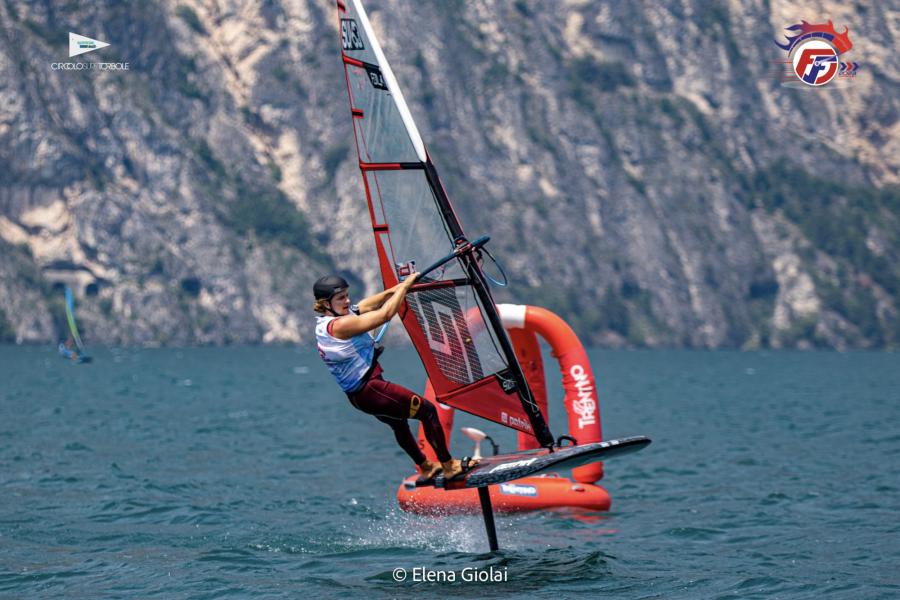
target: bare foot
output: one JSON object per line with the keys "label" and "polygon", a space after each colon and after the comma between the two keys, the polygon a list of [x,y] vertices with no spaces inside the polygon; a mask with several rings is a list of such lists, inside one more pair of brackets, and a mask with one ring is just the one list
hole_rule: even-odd
{"label": "bare foot", "polygon": [[441,464],[427,460],[417,466],[420,473],[424,479],[431,479],[441,472],[442,468]]}
{"label": "bare foot", "polygon": [[[442,464],[444,478],[448,480],[464,472],[462,462],[458,459],[452,459]],[[468,464],[468,468],[471,468],[479,463],[476,459],[469,459]]]}

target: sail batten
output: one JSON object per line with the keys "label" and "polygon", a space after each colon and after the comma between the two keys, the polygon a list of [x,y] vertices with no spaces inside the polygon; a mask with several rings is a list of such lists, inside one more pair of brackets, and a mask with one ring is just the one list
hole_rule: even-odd
{"label": "sail batten", "polygon": [[445,261],[449,251],[457,247],[461,252],[411,287],[401,319],[421,359],[439,401],[524,432],[534,434],[544,446],[553,442],[552,435],[532,395],[498,314],[484,276],[457,217],[419,133],[399,85],[385,57],[360,0],[337,0],[343,61],[354,134],[384,288],[391,287],[414,270]]}

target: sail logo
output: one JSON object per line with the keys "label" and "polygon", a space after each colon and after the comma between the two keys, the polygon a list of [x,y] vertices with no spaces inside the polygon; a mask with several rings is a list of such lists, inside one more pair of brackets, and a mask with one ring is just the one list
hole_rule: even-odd
{"label": "sail logo", "polygon": [[510,416],[508,421],[510,425],[524,430],[531,431],[532,429],[529,423],[525,420],[514,416]]}
{"label": "sail logo", "polygon": [[433,304],[432,306],[435,316],[434,322],[428,331],[429,346],[437,352],[449,355],[453,353],[453,349],[450,340],[453,339],[461,349],[462,345],[459,341],[460,337],[459,332],[454,322],[452,309],[439,304]]}
{"label": "sail logo", "polygon": [[537,487],[530,485],[526,485],[511,483],[504,483],[500,485],[500,492],[509,495],[524,496],[537,497]]}
{"label": "sail logo", "polygon": [[69,58],[109,46],[111,44],[69,32]]}
{"label": "sail logo", "polygon": [[573,400],[572,405],[573,409],[579,417],[578,422],[579,428],[583,428],[587,425],[592,425],[596,423],[597,404],[594,394],[594,388],[584,369],[579,363],[571,367],[570,374],[575,381],[575,385],[577,392],[577,399]]}
{"label": "sail logo", "polygon": [[353,19],[341,19],[341,30],[342,48],[346,51],[356,51],[366,49],[361,38],[356,21]]}
{"label": "sail logo", "polygon": [[509,414],[505,412],[501,412],[501,423],[513,427],[530,432],[532,429],[531,424],[527,421],[518,417]]}
{"label": "sail logo", "polygon": [[365,63],[364,67],[368,78],[373,87],[381,90],[388,91],[387,85],[380,69],[376,66]]}
{"label": "sail logo", "polygon": [[415,260],[411,260],[404,263],[395,263],[398,279],[401,283],[409,276],[416,271],[415,264]]}
{"label": "sail logo", "polygon": [[454,292],[443,290],[416,294],[414,298],[407,296],[407,302],[414,312],[431,350],[443,374],[456,383],[471,383],[484,377],[479,355]]}
{"label": "sail logo", "polygon": [[782,74],[783,85],[796,85],[797,79],[807,86],[821,87],[833,81],[836,77],[849,78],[856,76],[859,66],[857,62],[841,62],[842,55],[850,51],[853,45],[849,37],[849,27],[845,26],[844,31],[838,34],[831,20],[826,23],[811,24],[806,21],[785,28],[797,35],[786,36],[786,43],[779,43],[776,39],[775,44],[788,53],[788,61],[778,61],[784,68]]}

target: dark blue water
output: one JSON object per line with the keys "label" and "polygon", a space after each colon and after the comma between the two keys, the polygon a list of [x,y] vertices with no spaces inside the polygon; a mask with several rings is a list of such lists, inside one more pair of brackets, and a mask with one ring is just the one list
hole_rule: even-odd
{"label": "dark blue water", "polygon": [[[645,433],[655,440],[648,450],[607,462],[604,484],[613,496],[613,512],[593,515],[547,513],[498,518],[501,553],[487,553],[482,522],[476,517],[429,518],[407,515],[396,507],[395,490],[412,468],[385,426],[351,408],[310,349],[271,348],[96,350],[92,365],[72,365],[56,357],[53,348],[0,347],[0,596],[14,598],[142,598],[453,597],[766,598],[898,598],[900,588],[900,356],[872,353],[592,352],[590,356],[601,383],[601,408],[606,438]],[[384,360],[388,376],[413,388],[423,385],[421,369],[410,350],[392,350]],[[480,583],[461,582],[463,568],[505,571],[507,581]],[[456,582],[410,582],[414,566],[455,575]],[[551,385],[552,425],[562,423],[561,388]],[[514,435],[487,424],[507,452],[513,448]],[[468,453],[470,444],[453,436],[458,453]],[[391,573],[407,568],[408,580],[398,584]],[[476,424],[472,417],[458,417],[457,425]]]}

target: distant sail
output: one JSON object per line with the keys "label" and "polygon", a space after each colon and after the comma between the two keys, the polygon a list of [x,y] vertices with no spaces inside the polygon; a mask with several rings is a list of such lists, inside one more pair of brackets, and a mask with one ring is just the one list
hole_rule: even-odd
{"label": "distant sail", "polygon": [[85,352],[83,343],[82,343],[75,319],[74,312],[74,302],[72,290],[68,287],[65,288],[66,312],[67,321],[68,323],[70,332],[80,354],[84,354]]}
{"label": "distant sail", "polygon": [[554,442],[547,424],[531,393],[504,328],[472,246],[467,241],[394,76],[359,0],[337,0],[343,61],[360,166],[374,233],[377,254],[385,288],[395,285],[413,269],[421,271],[444,258],[456,247],[460,253],[439,269],[418,280],[406,298],[410,310],[401,314],[402,321],[420,357],[440,402],[536,436],[543,446]]}

